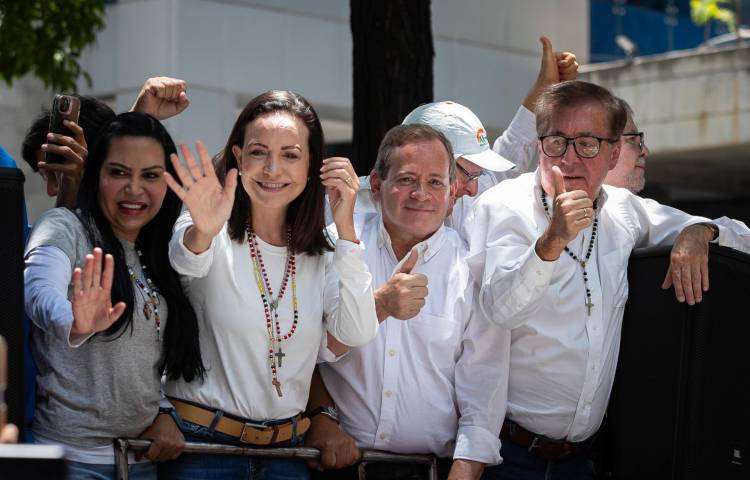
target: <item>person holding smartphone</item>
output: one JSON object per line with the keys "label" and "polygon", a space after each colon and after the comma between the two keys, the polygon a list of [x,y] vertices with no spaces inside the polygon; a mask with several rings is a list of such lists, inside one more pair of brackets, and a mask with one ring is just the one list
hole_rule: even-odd
{"label": "person holding smartphone", "polygon": [[[27,131],[22,144],[22,157],[35,172],[39,172],[45,180],[47,194],[51,197],[56,197],[55,207],[74,207],[88,152],[95,144],[102,129],[114,119],[115,113],[107,104],[91,96],[71,95],[56,95],[51,110],[45,110],[36,118]],[[146,80],[130,111],[149,114],[161,121],[183,112],[189,105],[187,94],[187,84],[184,80],[167,77],[153,77]]]}
{"label": "person holding smartphone", "polygon": [[[168,157],[177,149],[163,125],[149,115],[129,112],[119,115],[105,128],[86,163],[76,209],[58,208],[49,210],[37,220],[26,247],[24,281],[25,311],[34,323],[31,347],[38,369],[36,394],[37,404],[32,429],[36,443],[63,445],[72,478],[116,478],[112,438],[141,436],[153,440],[146,458],[157,461],[177,457],[184,443],[160,392],[162,373],[169,378],[199,379],[205,372],[198,343],[198,324],[193,310],[168,259],[168,243],[183,203],[167,187],[163,172],[175,172]],[[132,465],[130,479],[156,479],[156,466],[147,462]]]}

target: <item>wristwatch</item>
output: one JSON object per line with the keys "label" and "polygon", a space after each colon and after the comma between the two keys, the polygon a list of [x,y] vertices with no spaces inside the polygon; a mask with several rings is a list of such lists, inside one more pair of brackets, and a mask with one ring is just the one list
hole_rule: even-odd
{"label": "wristwatch", "polygon": [[308,413],[308,417],[311,418],[317,415],[323,415],[330,418],[337,423],[340,423],[339,416],[338,412],[336,408],[332,406],[321,406],[312,410]]}

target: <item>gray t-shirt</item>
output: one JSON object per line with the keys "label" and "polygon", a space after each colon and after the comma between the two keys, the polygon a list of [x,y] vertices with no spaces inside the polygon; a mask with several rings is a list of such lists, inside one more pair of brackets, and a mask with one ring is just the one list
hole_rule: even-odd
{"label": "gray t-shirt", "polygon": [[[118,337],[96,334],[77,347],[71,346],[65,332],[69,332],[72,321],[72,310],[67,300],[72,295],[72,268],[83,267],[85,256],[93,250],[83,226],[74,213],[64,208],[57,208],[44,213],[35,224],[26,249],[27,268],[25,276],[26,309],[33,322],[31,349],[38,368],[36,410],[32,428],[33,433],[54,441],[81,447],[109,445],[113,437],[137,437],[153,422],[159,408],[161,372],[157,371],[162,345],[158,339],[153,312],[148,320],[143,309],[145,296],[134,282],[135,304],[133,314],[133,329],[128,328]],[[145,283],[139,260],[132,243],[121,240],[127,262],[141,281]],[[159,295],[159,312],[161,331],[165,331],[167,315],[166,301]],[[33,256],[44,254],[55,263],[34,261]],[[66,299],[61,294],[67,287],[56,284],[68,281]],[[44,268],[58,268],[56,273],[45,274]],[[58,271],[66,269],[67,273],[61,275]]]}

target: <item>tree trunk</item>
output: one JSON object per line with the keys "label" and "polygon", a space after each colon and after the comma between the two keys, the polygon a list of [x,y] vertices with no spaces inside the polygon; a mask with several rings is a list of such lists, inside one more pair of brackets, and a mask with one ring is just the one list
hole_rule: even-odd
{"label": "tree trunk", "polygon": [[353,43],[353,155],[352,162],[359,175],[368,175],[374,164],[380,142],[387,131],[399,123],[413,108],[433,100],[433,62],[434,52],[431,28],[430,0],[350,0],[351,24]]}

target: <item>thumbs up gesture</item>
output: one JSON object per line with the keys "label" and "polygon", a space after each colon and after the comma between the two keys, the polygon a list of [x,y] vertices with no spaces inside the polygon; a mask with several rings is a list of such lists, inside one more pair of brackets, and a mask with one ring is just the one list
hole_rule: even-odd
{"label": "thumbs up gesture", "polygon": [[418,259],[418,251],[414,246],[406,260],[387,282],[374,292],[377,315],[380,322],[389,316],[402,320],[406,320],[415,317],[425,304],[425,299],[428,293],[427,285],[429,281],[424,274],[416,273],[411,273]]}
{"label": "thumbs up gesture", "polygon": [[547,261],[552,261],[558,258],[567,244],[575,238],[579,232],[592,224],[594,215],[593,202],[584,190],[566,191],[563,174],[558,166],[552,166],[551,170],[554,193],[553,194],[554,199],[551,208],[551,218],[549,226],[537,242],[536,251],[540,258]]}
{"label": "thumbs up gesture", "polygon": [[536,101],[546,87],[563,81],[574,80],[577,78],[579,64],[577,63],[576,54],[569,52],[555,52],[549,38],[543,36],[539,38],[542,45],[542,52],[540,68],[537,79],[532,86],[523,102],[524,107],[533,111]]}

